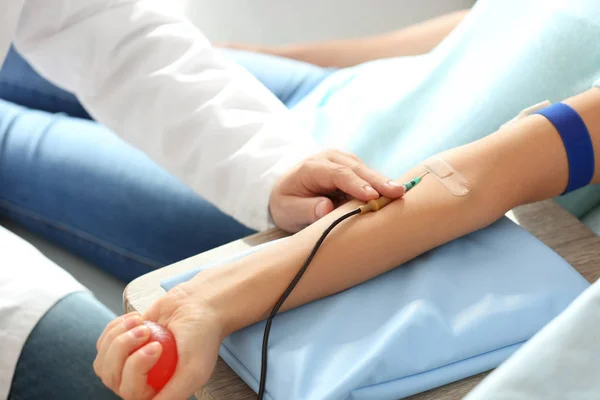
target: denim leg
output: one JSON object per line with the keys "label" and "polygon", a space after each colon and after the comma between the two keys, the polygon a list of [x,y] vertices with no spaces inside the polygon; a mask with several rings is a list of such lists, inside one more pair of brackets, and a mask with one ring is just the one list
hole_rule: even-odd
{"label": "denim leg", "polygon": [[324,68],[308,63],[300,61],[266,54],[250,52],[241,50],[225,49],[219,50],[228,58],[234,61],[246,69],[251,73],[266,87],[280,99],[288,108],[292,108],[315,88],[320,83],[335,70],[334,69]]}
{"label": "denim leg", "polygon": [[72,294],[62,299],[43,316],[27,339],[17,364],[9,395],[7,400],[27,400],[50,399],[79,400],[85,399],[102,400],[115,400],[120,399],[104,386],[93,370],[93,362],[96,355],[96,342],[106,325],[116,317],[89,293],[80,292]]}
{"label": "denim leg", "polygon": [[4,100],[30,108],[55,113],[62,112],[74,117],[90,119],[89,115],[74,95],[55,86],[39,75],[20,55],[12,46],[0,70],[0,99]]}
{"label": "denim leg", "polygon": [[88,260],[125,281],[129,281],[156,268],[169,264],[253,233],[254,232],[221,212],[181,182],[152,162],[147,156],[127,144],[106,128],[92,121],[31,110],[0,100],[0,217],[9,218],[55,243]]}

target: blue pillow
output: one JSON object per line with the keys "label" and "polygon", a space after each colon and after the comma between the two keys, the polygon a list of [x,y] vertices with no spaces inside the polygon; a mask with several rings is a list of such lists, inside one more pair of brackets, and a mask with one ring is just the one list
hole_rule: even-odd
{"label": "blue pillow", "polygon": [[[267,398],[277,400],[397,399],[437,387],[494,368],[513,353],[518,347],[563,310],[590,284],[559,256],[523,229],[504,217],[492,226],[448,243],[372,280],[340,293],[281,314],[275,318],[270,338]],[[253,390],[257,390],[260,373],[260,355],[264,321],[229,335],[222,344],[220,355]],[[261,246],[162,282],[165,291],[190,278],[203,269],[215,267],[258,250]]]}

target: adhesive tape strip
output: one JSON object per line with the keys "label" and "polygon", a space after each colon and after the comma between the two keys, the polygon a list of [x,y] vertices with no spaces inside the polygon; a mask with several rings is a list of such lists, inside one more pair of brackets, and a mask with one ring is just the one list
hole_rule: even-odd
{"label": "adhesive tape strip", "polygon": [[458,172],[442,159],[434,157],[427,160],[423,163],[424,168],[434,176],[455,196],[465,196],[470,192],[471,187],[468,181]]}

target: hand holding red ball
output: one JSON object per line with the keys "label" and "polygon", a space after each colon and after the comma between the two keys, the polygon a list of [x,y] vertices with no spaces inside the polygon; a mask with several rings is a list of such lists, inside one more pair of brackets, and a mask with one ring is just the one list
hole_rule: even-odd
{"label": "hand holding red ball", "polygon": [[168,329],[152,321],[143,321],[139,313],[131,313],[113,321],[108,325],[98,341],[98,355],[94,363],[95,372],[102,378],[103,383],[122,397],[126,399],[151,399],[163,389],[175,372],[178,361],[178,355],[175,337]]}
{"label": "hand holding red ball", "polygon": [[181,289],[171,291],[154,302],[142,315],[136,312],[117,318],[109,323],[100,337],[97,344],[98,354],[94,363],[94,370],[108,388],[125,400],[186,400],[208,382],[216,364],[221,343],[227,335],[225,320],[213,304],[207,303],[203,295],[205,291],[186,287],[185,283]]}

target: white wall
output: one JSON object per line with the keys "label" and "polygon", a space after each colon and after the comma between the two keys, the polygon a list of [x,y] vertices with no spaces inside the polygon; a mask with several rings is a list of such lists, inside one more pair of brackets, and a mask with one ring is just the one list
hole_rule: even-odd
{"label": "white wall", "polygon": [[218,42],[231,41],[261,44],[278,44],[297,41],[307,41],[349,37],[393,30],[405,25],[455,10],[471,7],[474,0],[170,0],[175,7],[183,7],[185,14],[213,41]]}

